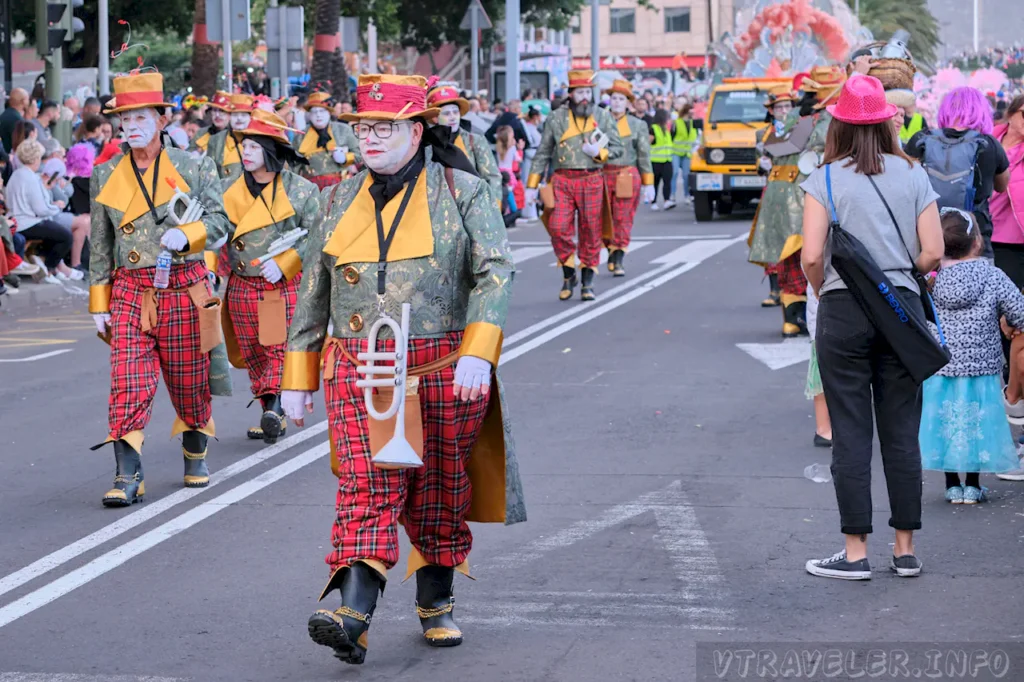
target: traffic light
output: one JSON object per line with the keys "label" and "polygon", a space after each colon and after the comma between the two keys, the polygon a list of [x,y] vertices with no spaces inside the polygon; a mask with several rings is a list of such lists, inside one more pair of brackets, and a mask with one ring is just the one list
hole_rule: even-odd
{"label": "traffic light", "polygon": [[84,0],[66,0],[69,7],[68,11],[64,15],[62,22],[63,26],[66,30],[64,39],[67,43],[73,41],[76,34],[85,30],[84,22],[78,17],[74,15],[74,11],[81,8],[84,4]]}
{"label": "traffic light", "polygon": [[42,56],[48,56],[55,50],[60,50],[67,32],[63,19],[68,9],[68,0],[60,0],[56,2],[48,0],[46,2],[37,4],[37,8],[42,11],[37,11],[36,40],[37,52]]}

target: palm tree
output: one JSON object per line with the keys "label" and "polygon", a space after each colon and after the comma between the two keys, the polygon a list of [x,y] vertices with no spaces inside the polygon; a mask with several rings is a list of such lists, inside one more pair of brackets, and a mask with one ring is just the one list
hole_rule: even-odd
{"label": "palm tree", "polygon": [[[906,29],[912,37],[908,46],[915,59],[925,65],[935,63],[935,49],[939,42],[939,29],[937,21],[929,9],[926,0],[860,0],[860,23],[872,31],[877,40],[888,40],[897,29]],[[855,0],[847,0],[852,8],[855,4]]]}
{"label": "palm tree", "polygon": [[337,38],[339,34],[340,4],[339,0],[315,0],[315,36],[313,59],[311,70],[311,80],[313,84],[331,82],[332,95],[336,98],[346,98],[348,90],[343,58]]}
{"label": "palm tree", "polygon": [[[213,98],[216,86],[219,62],[217,44],[195,40],[193,45],[191,75],[191,83],[194,94]],[[205,39],[206,19],[206,0],[195,0],[194,13],[194,20],[195,30],[199,37]]]}

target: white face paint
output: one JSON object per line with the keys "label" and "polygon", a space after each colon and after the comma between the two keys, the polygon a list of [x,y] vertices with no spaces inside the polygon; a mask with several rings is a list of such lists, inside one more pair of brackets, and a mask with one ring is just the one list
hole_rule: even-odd
{"label": "white face paint", "polygon": [[230,116],[230,124],[233,131],[240,131],[245,129],[248,127],[251,120],[251,114],[243,112],[233,112]]}
{"label": "white face paint", "polygon": [[157,132],[158,117],[155,110],[147,108],[127,111],[120,114],[122,132],[126,142],[132,148],[144,148],[152,141]]}
{"label": "white face paint", "polygon": [[331,119],[331,115],[328,110],[320,107],[315,107],[308,113],[308,117],[312,126],[319,130],[326,128]]}
{"label": "white face paint", "polygon": [[359,140],[360,151],[365,165],[375,172],[384,175],[391,175],[399,171],[405,163],[413,145],[419,142],[414,133],[415,124],[410,121],[401,121],[394,124],[390,137],[379,139],[372,129],[373,125],[381,122],[374,120],[366,120],[355,123],[355,126],[366,125],[370,126],[370,131],[366,138]]}
{"label": "white face paint", "polygon": [[265,168],[265,152],[262,146],[255,141],[247,138],[243,140],[241,146],[242,150],[241,155],[243,168],[247,171],[252,172]]}
{"label": "white face paint", "polygon": [[626,110],[628,99],[625,95],[618,93],[612,93],[610,99],[610,111],[617,116],[624,114]]}
{"label": "white face paint", "polygon": [[449,128],[454,131],[459,130],[461,119],[461,113],[458,105],[450,103],[443,105],[440,109],[440,113],[438,117],[438,124]]}
{"label": "white face paint", "polygon": [[214,126],[219,129],[223,129],[228,126],[230,119],[230,115],[226,112],[215,109],[212,114],[211,119]]}
{"label": "white face paint", "polygon": [[588,102],[593,102],[593,92],[591,87],[580,87],[574,89],[572,92],[571,97],[574,103],[579,104],[585,101]]}

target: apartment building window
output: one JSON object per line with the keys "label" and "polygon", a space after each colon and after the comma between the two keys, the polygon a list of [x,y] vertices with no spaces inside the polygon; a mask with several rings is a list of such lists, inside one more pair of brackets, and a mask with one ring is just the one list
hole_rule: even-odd
{"label": "apartment building window", "polygon": [[663,9],[665,24],[665,33],[686,32],[690,32],[690,7],[668,7]]}
{"label": "apartment building window", "polygon": [[610,8],[610,33],[635,33],[635,10],[631,8]]}
{"label": "apartment building window", "polygon": [[582,21],[580,15],[575,15],[570,21],[571,32],[574,34],[580,34]]}

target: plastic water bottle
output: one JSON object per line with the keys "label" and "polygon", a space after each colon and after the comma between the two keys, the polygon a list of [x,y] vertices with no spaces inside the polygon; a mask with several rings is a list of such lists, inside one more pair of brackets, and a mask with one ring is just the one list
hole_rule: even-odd
{"label": "plastic water bottle", "polygon": [[833,480],[829,466],[815,463],[806,467],[804,471],[805,478],[817,483],[827,483]]}
{"label": "plastic water bottle", "polygon": [[166,289],[169,285],[169,278],[172,260],[172,256],[169,250],[164,249],[158,256],[156,263],[156,269],[153,282],[154,287],[160,289]]}

